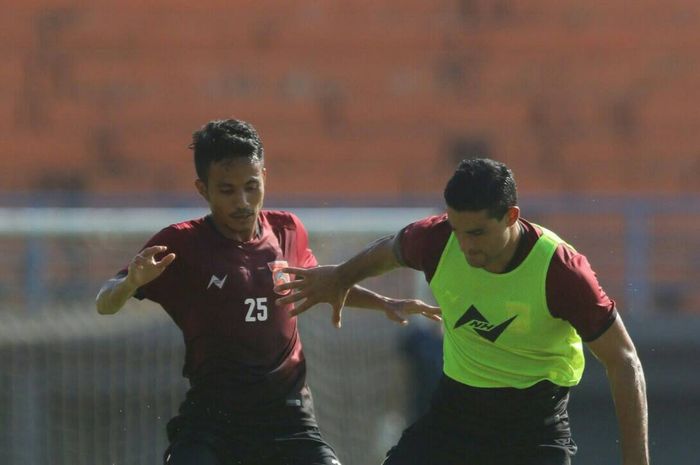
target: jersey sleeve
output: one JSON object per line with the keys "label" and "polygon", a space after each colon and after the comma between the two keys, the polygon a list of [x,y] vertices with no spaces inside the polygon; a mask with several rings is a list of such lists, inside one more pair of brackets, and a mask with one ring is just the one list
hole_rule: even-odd
{"label": "jersey sleeve", "polygon": [[451,227],[447,220],[447,216],[443,215],[431,216],[412,223],[400,230],[396,237],[394,250],[397,260],[403,265],[425,273],[427,281],[431,280],[437,268],[442,253],[451,233]]}
{"label": "jersey sleeve", "polygon": [[[173,289],[179,289],[181,283],[177,282],[179,274],[176,271],[179,266],[178,259],[181,254],[181,248],[178,243],[178,231],[173,225],[162,230],[153,236],[140,250],[157,245],[162,245],[167,247],[166,251],[155,256],[157,260],[170,253],[176,253],[176,259],[166,268],[162,274],[152,281],[139,288],[135,293],[134,297],[140,300],[145,298],[164,305],[173,294]],[[126,266],[117,275],[126,276],[127,272]]]}
{"label": "jersey sleeve", "polygon": [[315,256],[309,246],[308,233],[305,227],[301,221],[297,216],[292,214],[291,216],[294,222],[296,231],[295,244],[295,248],[297,260],[297,266],[305,268],[309,268],[318,266],[318,262]]}
{"label": "jersey sleeve", "polygon": [[560,244],[552,259],[547,275],[546,286],[547,304],[553,316],[566,320],[575,328],[584,342],[590,342],[596,339],[610,327],[617,317],[615,302],[608,296],[599,283],[596,275],[586,257],[564,244]]}

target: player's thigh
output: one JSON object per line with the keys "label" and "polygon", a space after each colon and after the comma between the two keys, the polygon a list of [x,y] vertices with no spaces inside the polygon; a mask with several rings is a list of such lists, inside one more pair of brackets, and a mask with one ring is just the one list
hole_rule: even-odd
{"label": "player's thigh", "polygon": [[505,436],[502,441],[503,446],[499,447],[493,446],[485,455],[485,459],[486,463],[507,463],[513,465],[571,465],[573,457],[577,451],[577,447],[574,441],[570,438],[553,439],[543,442],[534,442],[530,445],[518,444],[510,438]]}
{"label": "player's thigh", "polygon": [[572,439],[563,440],[558,444],[554,444],[540,445],[533,447],[530,453],[523,454],[522,459],[517,462],[526,465],[571,465],[573,456],[576,451],[576,446]]}
{"label": "player's thigh", "polygon": [[480,446],[472,437],[457,434],[445,429],[443,423],[430,416],[424,416],[403,432],[397,444],[387,452],[383,465],[419,465],[472,464],[479,454]]}
{"label": "player's thigh", "polygon": [[194,440],[182,440],[176,442],[170,446],[164,455],[164,465],[224,465],[219,459],[213,447],[205,442]]}
{"label": "player's thigh", "polygon": [[327,446],[318,446],[311,445],[303,447],[302,449],[297,449],[290,454],[286,454],[282,456],[282,460],[278,463],[286,465],[341,465],[341,463],[332,449]]}
{"label": "player's thigh", "polygon": [[275,452],[274,457],[264,462],[272,465],[340,465],[341,463],[332,447],[324,440],[318,431],[310,431],[276,439],[274,448]]}

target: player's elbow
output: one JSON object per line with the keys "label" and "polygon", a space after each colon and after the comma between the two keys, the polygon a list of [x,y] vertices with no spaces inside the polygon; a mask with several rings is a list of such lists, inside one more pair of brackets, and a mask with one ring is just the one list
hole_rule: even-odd
{"label": "player's elbow", "polygon": [[631,349],[622,351],[615,356],[602,361],[608,373],[614,376],[623,376],[633,378],[643,377],[643,370],[641,362],[635,350]]}
{"label": "player's elbow", "polygon": [[98,314],[104,315],[109,314],[114,312],[109,312],[109,310],[104,303],[98,296],[95,303],[96,305],[96,309]]}
{"label": "player's elbow", "polygon": [[111,306],[108,297],[107,293],[103,288],[98,294],[96,298],[95,303],[96,309],[98,314],[104,315],[108,315],[116,313],[119,310],[112,305]]}

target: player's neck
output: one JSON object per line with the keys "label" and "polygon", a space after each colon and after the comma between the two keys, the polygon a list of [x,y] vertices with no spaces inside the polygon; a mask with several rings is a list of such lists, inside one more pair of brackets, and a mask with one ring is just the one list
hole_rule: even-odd
{"label": "player's neck", "polygon": [[216,218],[210,214],[207,218],[213,229],[223,237],[227,239],[239,242],[247,242],[259,238],[262,234],[262,228],[259,219],[259,217],[252,228],[243,230],[237,230],[233,229],[224,223],[217,222]]}

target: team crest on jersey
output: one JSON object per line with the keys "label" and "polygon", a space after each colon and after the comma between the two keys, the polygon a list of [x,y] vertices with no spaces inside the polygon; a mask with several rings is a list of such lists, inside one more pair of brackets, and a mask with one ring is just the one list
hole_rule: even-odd
{"label": "team crest on jersey", "polygon": [[[280,285],[291,281],[289,274],[281,271],[281,269],[289,266],[287,261],[273,261],[267,263],[272,273],[273,282],[274,286]],[[277,293],[281,295],[287,295],[292,291],[289,289]]]}

